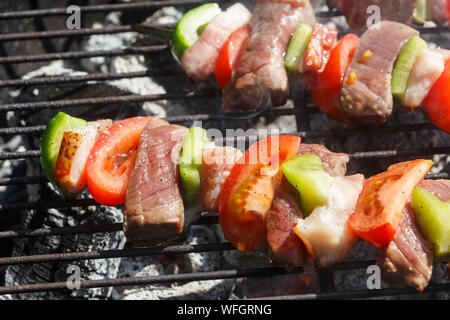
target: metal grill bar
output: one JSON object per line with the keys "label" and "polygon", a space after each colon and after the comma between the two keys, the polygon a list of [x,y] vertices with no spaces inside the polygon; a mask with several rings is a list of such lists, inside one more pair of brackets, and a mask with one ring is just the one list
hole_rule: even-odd
{"label": "metal grill bar", "polygon": [[435,147],[433,148],[410,149],[408,150],[389,150],[385,151],[363,152],[358,152],[350,155],[350,158],[354,160],[359,159],[364,159],[387,158],[409,157],[424,156],[428,156],[442,154],[450,154],[450,147]]}
{"label": "metal grill bar", "polygon": [[[429,123],[421,123],[417,124],[394,126],[388,126],[371,129],[339,129],[320,131],[306,131],[294,133],[303,138],[316,138],[335,137],[358,136],[404,132],[409,132],[427,130],[438,130],[438,128]],[[188,115],[163,118],[170,123],[178,123],[189,122],[199,120],[205,121],[212,120],[230,120],[230,117],[217,118],[221,116],[212,116],[208,114],[198,114],[196,115]],[[5,135],[34,134],[41,133],[45,130],[45,125],[39,125],[41,126],[20,127],[0,128],[0,136]],[[295,115],[301,111],[294,109],[279,109],[262,113],[261,116],[274,116]]]}
{"label": "metal grill bar", "polygon": [[446,283],[442,284],[431,284],[421,293],[411,288],[385,288],[377,290],[357,290],[338,292],[332,292],[316,294],[309,294],[285,296],[268,297],[253,299],[251,300],[320,300],[343,299],[360,299],[378,297],[396,296],[405,295],[425,295],[431,293],[440,292],[450,290],[450,283]]}
{"label": "metal grill bar", "polygon": [[38,183],[45,183],[48,181],[46,177],[47,176],[31,176],[27,177],[20,177],[4,178],[0,178],[0,186],[15,185],[35,184]]}
{"label": "metal grill bar", "polygon": [[212,89],[206,90],[199,92],[189,92],[141,95],[130,95],[114,96],[94,98],[89,98],[73,99],[37,102],[17,103],[0,105],[0,112],[13,111],[18,111],[52,109],[98,105],[125,103],[139,103],[148,101],[171,100],[194,99],[198,99],[211,98],[219,95],[218,89]]}
{"label": "metal grill bar", "polygon": [[[32,184],[45,183],[49,182],[46,176],[31,176],[29,177],[20,177],[4,178],[0,178],[0,186],[15,185],[21,185]],[[427,175],[426,179],[445,179],[449,177],[449,173],[440,173],[438,174],[431,174]]]}
{"label": "metal grill bar", "polygon": [[[106,13],[114,11],[127,11],[147,9],[158,8],[166,6],[185,6],[206,3],[204,0],[170,0],[166,1],[155,1],[139,2],[118,4],[96,5],[80,6],[80,13],[97,13],[101,12]],[[67,8],[52,8],[50,9],[28,10],[17,12],[8,12],[0,13],[0,20],[30,18],[54,16],[63,15],[67,15]],[[222,2],[231,2],[231,0],[222,0]]]}
{"label": "metal grill bar", "polygon": [[[434,147],[432,148],[424,148],[404,150],[392,150],[380,151],[358,152],[349,155],[350,159],[356,160],[369,159],[381,159],[386,158],[405,157],[422,156],[426,156],[444,154],[450,154],[450,147]],[[29,158],[35,158],[40,157],[40,150],[30,150],[32,151],[16,152],[0,152],[0,160],[13,160]]]}
{"label": "metal grill bar", "polygon": [[[115,34],[129,32],[136,32],[131,25],[127,25],[123,26],[115,26],[100,28],[88,28],[69,30],[58,30],[35,32],[13,33],[0,35],[0,42],[17,41],[37,40],[54,38],[71,37],[80,37],[94,35]],[[436,27],[422,27],[416,28],[423,35],[429,34],[446,33],[450,32],[449,28],[446,26],[438,26]],[[172,27],[164,25],[159,27]]]}
{"label": "metal grill bar", "polygon": [[129,24],[124,26],[115,26],[100,28],[88,28],[69,30],[55,30],[51,31],[31,32],[20,33],[0,34],[0,42],[14,41],[37,40],[54,38],[69,37],[77,37],[95,35],[114,34],[128,32],[135,32]]}
{"label": "metal grill bar", "polygon": [[23,87],[35,85],[48,85],[64,83],[74,83],[92,81],[97,81],[116,80],[130,78],[157,77],[179,76],[184,74],[180,72],[166,71],[137,71],[135,72],[113,73],[98,73],[76,76],[55,76],[39,77],[27,79],[20,79],[0,80],[0,88],[10,87],[14,87],[18,86]]}
{"label": "metal grill bar", "polygon": [[17,152],[0,152],[0,160],[13,160],[20,159],[35,158],[40,157],[40,150],[29,150],[31,151]]}
{"label": "metal grill bar", "polygon": [[[48,181],[46,176],[32,176],[28,177],[24,177],[4,178],[0,179],[0,185],[17,185],[26,184],[43,183],[41,182],[47,183]],[[445,172],[441,172],[443,173],[432,174],[428,174],[425,179],[435,180],[438,179],[445,179],[449,177],[449,174]]]}
{"label": "metal grill bar", "polygon": [[22,210],[43,209],[52,209],[76,207],[84,207],[100,205],[92,199],[79,199],[77,200],[60,200],[46,201],[42,201],[23,203],[0,204],[0,211],[5,210]]}
{"label": "metal grill bar", "polygon": [[37,237],[56,236],[65,235],[84,234],[105,233],[123,231],[122,223],[113,223],[109,224],[89,225],[82,225],[74,227],[48,228],[43,228],[37,229],[30,231],[0,231],[0,239],[5,239],[28,238]]}
{"label": "metal grill bar", "polygon": [[43,263],[68,261],[89,260],[105,259],[129,257],[164,255],[183,254],[205,252],[225,251],[236,250],[231,244],[227,242],[221,243],[214,243],[191,245],[173,245],[164,247],[144,248],[137,248],[113,250],[95,251],[76,252],[62,253],[21,256],[8,257],[0,258],[0,266],[23,264]]}
{"label": "metal grill bar", "polygon": [[[72,227],[48,228],[43,228],[37,229],[30,231],[0,231],[0,239],[8,239],[25,238],[40,237],[64,235],[85,234],[104,233],[111,232],[115,232],[122,231],[123,229],[122,223],[112,223],[110,224],[88,225],[83,225]],[[204,214],[200,219],[192,223],[191,225],[207,225],[218,224],[218,214]],[[95,205],[100,206],[99,203]]]}
{"label": "metal grill bar", "polygon": [[[296,268],[291,270],[287,270],[282,268],[266,268],[224,270],[218,271],[195,273],[163,275],[144,277],[136,277],[112,279],[92,280],[81,281],[81,288],[91,288],[116,286],[136,286],[153,284],[210,280],[223,279],[227,279],[245,277],[270,276],[277,275],[296,274],[304,272],[303,268]],[[59,282],[57,283],[47,283],[26,285],[18,286],[0,287],[0,294],[34,292],[44,291],[67,290],[67,286],[66,282]],[[370,265],[374,264],[374,261],[360,261],[356,262],[342,262],[335,265],[331,270],[348,270],[358,268],[365,268]]]}
{"label": "metal grill bar", "polygon": [[42,133],[45,129],[46,125],[39,125],[39,126],[19,127],[0,128],[0,135],[12,135],[29,134]]}
{"label": "metal grill bar", "polygon": [[[97,13],[101,12],[106,13],[114,11],[133,11],[147,9],[158,8],[168,6],[190,6],[205,3],[208,1],[200,0],[171,0],[167,1],[160,1],[125,3],[121,4],[99,5],[80,6],[80,13]],[[28,10],[17,12],[8,12],[0,13],[0,20],[30,18],[54,16],[63,15],[67,15],[67,8],[52,8],[50,9]],[[342,15],[339,11],[334,10],[330,11],[316,12],[317,17],[332,17]],[[223,0],[220,2],[225,3],[232,2],[232,0]]]}
{"label": "metal grill bar", "polygon": [[[256,268],[254,269],[239,269],[194,273],[165,275],[142,277],[134,277],[113,279],[91,280],[87,280],[81,281],[80,285],[82,289],[103,287],[134,286],[138,286],[167,283],[180,283],[194,281],[226,279],[245,277],[255,277],[294,274],[299,274],[305,271],[301,268],[297,268],[292,270],[288,270],[279,268]],[[419,294],[411,288],[390,288],[370,291],[366,290],[360,290],[337,292],[314,294],[309,294],[290,296],[270,297],[260,298],[271,300],[281,299],[288,300],[307,300],[330,299],[356,299],[385,296],[395,296],[407,294]],[[54,283],[44,283],[27,285],[0,287],[0,294],[27,293],[45,291],[67,290],[67,282],[56,282]],[[345,262],[335,265],[334,270],[348,270],[358,268],[365,268],[375,263],[374,261],[360,261],[362,262],[352,262],[348,264]],[[445,291],[450,289],[450,283],[433,284],[426,288],[424,293],[438,292]],[[358,263],[358,266],[354,266]]]}
{"label": "metal grill bar", "polygon": [[[90,288],[128,286],[137,286],[168,283],[198,281],[206,280],[227,279],[246,277],[269,276],[287,274],[301,273],[303,270],[293,270],[289,271],[281,269],[271,268],[259,268],[261,269],[231,270],[218,271],[195,273],[167,275],[163,275],[144,277],[136,277],[98,280],[89,280],[81,281],[80,284],[82,289]],[[25,293],[47,291],[67,290],[67,286],[66,282],[58,282],[54,283],[44,283],[18,286],[0,287],[0,294]]]}
{"label": "metal grill bar", "polygon": [[42,54],[28,55],[9,56],[5,57],[0,57],[0,64],[23,63],[39,62],[55,60],[80,59],[89,58],[102,56],[106,57],[113,56],[118,56],[142,54],[147,54],[162,51],[168,49],[170,45],[158,45],[134,47],[123,48],[119,49],[105,50],[83,51],[79,51],[63,52]]}

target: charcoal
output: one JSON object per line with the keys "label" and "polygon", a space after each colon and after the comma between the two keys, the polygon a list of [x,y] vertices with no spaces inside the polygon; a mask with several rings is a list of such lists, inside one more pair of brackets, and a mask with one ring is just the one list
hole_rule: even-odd
{"label": "charcoal", "polygon": [[[142,287],[116,288],[116,295],[112,295],[117,299],[132,300],[139,300],[180,299],[187,300],[210,299],[227,299],[230,295],[232,287],[234,283],[234,279],[221,279],[215,280],[197,281],[172,285],[174,284],[151,285]],[[215,271],[222,270],[222,253],[218,252],[210,253],[192,253],[184,256],[131,259],[123,259],[119,271],[119,276],[156,276],[164,274],[193,273]],[[191,226],[189,233],[185,243],[191,245],[209,243],[216,243],[220,240],[214,227],[208,226]],[[130,270],[131,262],[140,264],[141,268],[136,274],[136,270]]]}

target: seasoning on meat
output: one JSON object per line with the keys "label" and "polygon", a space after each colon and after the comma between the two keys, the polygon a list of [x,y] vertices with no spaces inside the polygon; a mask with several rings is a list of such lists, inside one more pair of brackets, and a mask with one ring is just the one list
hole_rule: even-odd
{"label": "seasoning on meat", "polygon": [[[393,108],[393,100],[391,88],[391,75],[396,61],[404,45],[413,36],[419,33],[410,27],[399,23],[387,21],[383,21],[369,29],[362,36],[352,62],[349,67],[346,74],[344,84],[341,92],[340,111],[349,123],[357,124],[374,123],[384,122],[392,112]],[[367,50],[371,50],[372,54],[370,58],[362,63],[359,60],[363,57]]]}
{"label": "seasoning on meat", "polygon": [[314,72],[321,73],[325,68],[328,62],[333,48],[337,41],[337,37],[338,31],[321,24],[317,23],[314,26],[312,35],[306,51],[303,58],[303,64],[300,64],[301,69],[299,71],[300,73],[307,72]]}

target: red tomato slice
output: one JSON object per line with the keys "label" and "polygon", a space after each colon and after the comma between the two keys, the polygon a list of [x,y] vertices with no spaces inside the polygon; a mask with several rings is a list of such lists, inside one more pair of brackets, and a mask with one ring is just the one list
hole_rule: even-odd
{"label": "red tomato slice", "polygon": [[88,159],[86,176],[88,188],[90,193],[97,202],[104,205],[119,205],[124,203],[129,179],[137,154],[137,149],[140,137],[143,130],[151,117],[137,117],[119,121],[115,123],[109,128],[107,133],[100,136],[97,140]]}
{"label": "red tomato slice", "polygon": [[437,80],[424,100],[422,104],[422,108],[430,120],[434,124],[441,129],[450,134],[450,64],[450,59],[446,61],[445,68],[439,79]]}
{"label": "red tomato slice", "polygon": [[266,138],[252,145],[232,169],[222,188],[219,198],[219,221],[226,237],[235,247],[242,251],[259,251],[264,249],[266,245],[265,218],[272,204],[274,193],[282,178],[281,164],[286,160],[293,157],[297,154],[301,140],[298,136],[275,136]]}
{"label": "red tomato slice", "polygon": [[308,90],[314,102],[321,110],[323,112],[337,120],[342,121],[342,119],[337,104],[341,95],[341,91],[346,71],[353,58],[359,42],[359,37],[354,34],[347,34],[339,41],[332,51],[328,62],[323,72],[322,73],[314,72],[310,73],[308,79]]}
{"label": "red tomato slice", "polygon": [[330,57],[331,52],[336,43],[338,31],[334,29],[330,28],[318,23],[317,22],[314,26],[312,35],[306,51],[304,55],[303,64],[304,72],[323,72],[327,64]]}
{"label": "red tomato slice", "polygon": [[237,59],[245,41],[249,37],[250,33],[250,29],[249,25],[245,25],[232,33],[225,44],[220,53],[216,62],[214,74],[217,82],[222,89],[224,89],[226,85],[231,79],[233,70]]}
{"label": "red tomato slice", "polygon": [[421,160],[417,160],[406,162],[396,164],[388,168],[388,170],[365,181],[363,189],[360,195],[354,213],[348,218],[348,224],[358,235],[376,248],[382,248],[387,247],[392,240],[399,225],[402,215],[403,210],[411,196],[413,190],[424,178],[434,163],[429,160]]}

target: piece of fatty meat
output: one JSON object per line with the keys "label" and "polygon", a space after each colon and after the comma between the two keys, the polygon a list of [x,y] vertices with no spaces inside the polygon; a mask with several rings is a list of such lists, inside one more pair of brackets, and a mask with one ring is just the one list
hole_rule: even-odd
{"label": "piece of fatty meat", "polygon": [[[296,189],[284,179],[277,191],[266,221],[267,235],[267,241],[271,257],[274,262],[283,266],[292,267],[303,265],[308,258],[306,249],[299,237],[294,233],[294,228],[297,224],[297,220],[304,218],[298,203],[300,197]],[[321,158],[323,166],[325,171],[332,176],[344,176],[347,170],[347,163],[350,161],[348,155],[335,153],[320,145],[304,144],[300,144],[298,154],[314,154]]]}
{"label": "piece of fatty meat", "polygon": [[231,34],[238,29],[249,22],[251,14],[244,5],[237,3],[232,6],[225,11],[218,14],[212,20],[206,27],[202,33],[199,40],[191,47],[183,53],[181,61],[182,66],[188,76],[200,81],[204,81],[213,73],[217,59],[222,48]]}
{"label": "piece of fatty meat", "polygon": [[202,152],[202,164],[200,168],[200,200],[203,210],[209,212],[218,212],[218,199],[222,186],[234,165],[241,157],[243,155],[241,151],[232,147],[214,147],[212,148],[204,148]]}
{"label": "piece of fatty meat", "polygon": [[324,206],[318,207],[305,219],[298,219],[294,230],[296,234],[303,242],[307,250],[310,257],[316,266],[321,267],[328,267],[335,263],[344,259],[360,238],[347,226],[347,221],[349,217],[354,211],[358,198],[363,186],[364,178],[363,174],[344,177],[332,177],[333,181],[330,190],[328,204]]}
{"label": "piece of fatty meat", "polygon": [[112,120],[107,119],[87,123],[84,127],[71,131],[64,132],[58,156],[55,167],[54,177],[62,187],[72,195],[76,195],[82,192],[86,187],[86,166],[89,156],[98,136],[112,125]]}
{"label": "piece of fatty meat", "polygon": [[438,52],[429,49],[425,49],[418,58],[411,71],[408,81],[406,92],[403,103],[407,108],[415,109],[421,106],[422,102],[428,94],[435,83],[441,75],[445,67],[445,61],[442,55]]}

